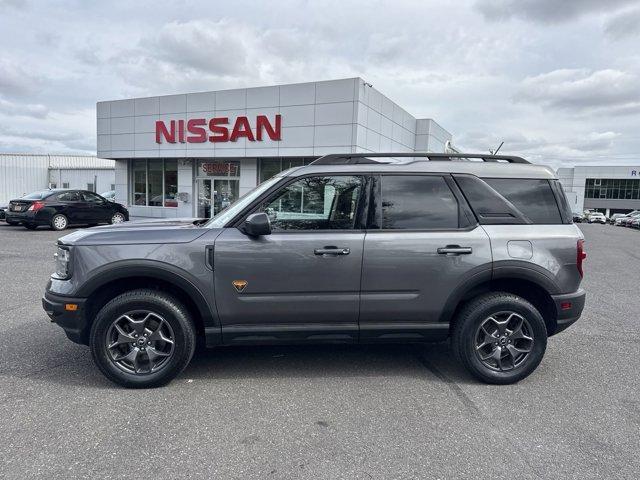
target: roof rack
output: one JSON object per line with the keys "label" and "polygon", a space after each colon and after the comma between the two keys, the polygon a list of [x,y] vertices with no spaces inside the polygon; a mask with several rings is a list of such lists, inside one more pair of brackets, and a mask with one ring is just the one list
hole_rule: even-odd
{"label": "roof rack", "polygon": [[[394,163],[390,158],[405,157],[413,157],[414,161],[405,162],[405,164],[423,161],[452,161],[455,159],[479,159],[485,162],[503,162],[510,163],[529,164],[530,162],[518,156],[462,153],[442,153],[420,152],[402,152],[400,153],[360,153],[338,154],[330,154],[323,156],[312,162],[310,165],[326,165],[359,164]],[[388,158],[392,161],[386,161],[375,160],[375,158],[382,158],[384,157]]]}

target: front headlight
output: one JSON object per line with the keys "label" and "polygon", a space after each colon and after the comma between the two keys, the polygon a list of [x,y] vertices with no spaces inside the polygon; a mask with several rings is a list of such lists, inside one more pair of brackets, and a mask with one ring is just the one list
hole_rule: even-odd
{"label": "front headlight", "polygon": [[60,279],[67,279],[71,277],[71,253],[68,247],[58,246],[57,251],[54,256],[56,263],[55,276]]}

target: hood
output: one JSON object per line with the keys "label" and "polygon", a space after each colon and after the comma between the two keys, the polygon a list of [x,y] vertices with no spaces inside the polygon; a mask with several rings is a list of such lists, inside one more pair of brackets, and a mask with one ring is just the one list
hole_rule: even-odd
{"label": "hood", "polygon": [[124,222],[119,224],[96,227],[80,230],[60,238],[58,242],[67,245],[99,245],[154,244],[188,243],[205,234],[209,229],[202,227],[206,219],[183,218],[179,219],[162,219],[144,220],[132,222]]}

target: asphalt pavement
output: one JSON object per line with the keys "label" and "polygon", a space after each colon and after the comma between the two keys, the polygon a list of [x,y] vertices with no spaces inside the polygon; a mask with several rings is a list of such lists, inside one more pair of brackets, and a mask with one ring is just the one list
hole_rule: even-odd
{"label": "asphalt pavement", "polygon": [[546,357],[535,373],[515,386],[490,386],[476,382],[455,362],[447,343],[424,346],[295,346],[228,348],[197,352],[189,368],[167,387],[151,390],[126,390],[109,383],[93,365],[88,348],[70,343],[60,328],[50,323],[39,302],[52,267],[56,240],[61,234],[46,230],[32,231],[0,224],[0,478],[238,478],[390,479],[409,478],[580,478],[640,478],[640,231],[601,225],[581,225],[586,237],[586,276],[587,304],[581,321],[549,341]]}

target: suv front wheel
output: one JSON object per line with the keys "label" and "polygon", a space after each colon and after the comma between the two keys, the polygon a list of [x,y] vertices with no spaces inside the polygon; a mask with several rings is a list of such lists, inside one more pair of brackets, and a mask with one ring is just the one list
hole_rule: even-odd
{"label": "suv front wheel", "polygon": [[455,354],[468,371],[482,381],[495,384],[507,384],[514,383],[526,377],[536,369],[545,354],[547,339],[547,332],[544,320],[538,310],[527,300],[510,293],[498,292],[479,296],[467,303],[457,316],[452,334],[452,346]]}
{"label": "suv front wheel", "polygon": [[117,384],[131,388],[147,388],[165,385],[183,371],[190,361],[194,352],[196,341],[195,329],[185,307],[174,297],[163,292],[141,289],[123,293],[110,301],[100,310],[92,326],[90,337],[90,347],[94,361],[105,376]]}

